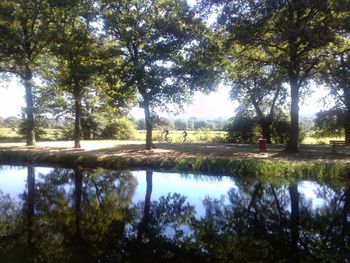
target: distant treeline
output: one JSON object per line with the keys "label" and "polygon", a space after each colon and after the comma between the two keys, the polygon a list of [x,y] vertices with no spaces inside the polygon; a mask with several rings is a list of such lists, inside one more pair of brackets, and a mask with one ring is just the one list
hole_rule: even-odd
{"label": "distant treeline", "polygon": [[12,116],[5,118],[4,118],[0,116],[0,128],[17,128],[19,125],[21,121],[18,117]]}
{"label": "distant treeline", "polygon": [[[155,128],[165,128],[177,130],[198,130],[205,129],[217,131],[221,131],[225,130],[230,122],[230,119],[221,117],[214,119],[199,119],[195,117],[192,117],[187,119],[183,118],[176,119],[160,118],[154,121]],[[137,129],[142,130],[146,130],[145,120],[143,119],[136,120]]]}

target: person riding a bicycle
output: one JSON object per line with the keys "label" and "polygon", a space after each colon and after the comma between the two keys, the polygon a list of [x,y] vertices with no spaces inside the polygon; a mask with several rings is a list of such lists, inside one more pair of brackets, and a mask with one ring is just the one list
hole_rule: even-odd
{"label": "person riding a bicycle", "polygon": [[169,131],[168,128],[164,128],[164,129],[161,135],[164,139],[165,141],[169,141],[168,140]]}
{"label": "person riding a bicycle", "polygon": [[183,142],[185,142],[187,138],[188,134],[187,134],[186,130],[183,130],[182,135],[181,133],[183,140]]}

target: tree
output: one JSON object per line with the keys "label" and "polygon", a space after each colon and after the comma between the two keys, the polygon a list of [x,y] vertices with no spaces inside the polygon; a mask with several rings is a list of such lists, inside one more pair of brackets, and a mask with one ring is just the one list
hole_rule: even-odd
{"label": "tree", "polygon": [[101,130],[101,131],[98,138],[109,139],[114,139],[125,140],[130,139],[132,138],[134,133],[135,133],[135,125],[133,121],[132,121],[127,117],[121,117],[115,120],[111,119],[110,118],[108,124],[105,124]]}
{"label": "tree", "polygon": [[6,127],[6,123],[5,123],[3,118],[1,116],[0,118],[0,128],[2,128]]}
{"label": "tree", "polygon": [[209,86],[206,80],[212,78],[213,74],[202,74],[208,67],[198,63],[198,59],[194,59],[194,54],[201,54],[201,47],[198,41],[199,37],[198,29],[203,32],[203,27],[200,19],[196,18],[195,13],[189,9],[185,0],[169,1],[171,0],[159,1],[143,0],[117,1],[100,1],[105,30],[115,43],[124,60],[121,70],[118,75],[127,88],[136,90],[140,96],[140,106],[144,109],[146,129],[146,149],[151,149],[153,145],[152,140],[152,120],[155,113],[154,108],[165,110],[169,109],[171,104],[175,105],[177,108],[190,99],[193,91],[201,82],[203,88]]}
{"label": "tree", "polygon": [[175,129],[178,130],[183,130],[187,129],[187,122],[185,120],[181,119],[176,119],[174,122]]}
{"label": "tree", "polygon": [[257,123],[255,119],[248,116],[244,115],[244,113],[238,113],[234,118],[231,123],[227,125],[227,131],[228,131],[226,139],[228,142],[241,143],[255,143],[257,142],[259,138],[257,126]]}
{"label": "tree", "polygon": [[4,119],[4,123],[5,123],[7,127],[14,128],[18,128],[20,124],[20,120],[19,118],[14,116],[9,116],[11,117],[8,117]]}
{"label": "tree", "polygon": [[[255,111],[250,108],[246,108],[245,105],[241,105],[238,109],[237,113],[232,120],[227,126],[226,129],[228,132],[226,139],[228,142],[245,143],[256,143],[261,137],[262,132],[262,128],[258,118],[255,113]],[[290,128],[290,123],[287,117],[281,112],[276,112],[276,115],[271,123],[269,128],[270,134],[270,143],[286,143],[287,141]],[[302,140],[304,136],[300,136],[300,140]]]}
{"label": "tree", "polygon": [[345,133],[345,140],[346,144],[350,144],[350,75],[350,43],[349,39],[338,37],[338,42],[330,46],[328,50],[329,54],[327,58],[320,67],[320,72],[319,76],[320,82],[326,84],[330,91],[331,96],[336,99],[337,102],[335,108],[329,112],[337,112],[338,120],[342,119],[342,127]]}
{"label": "tree", "polygon": [[279,68],[285,75],[289,86],[291,101],[290,113],[291,117],[291,126],[289,139],[286,150],[290,152],[298,152],[299,123],[299,103],[301,89],[307,86],[307,81],[315,72],[315,67],[322,59],[325,53],[324,47],[334,39],[335,30],[334,25],[334,10],[333,1],[323,0],[308,0],[268,1],[264,0],[254,1],[225,0],[219,1],[208,1],[203,2],[217,3],[222,7],[222,11],[218,18],[218,28],[226,39],[226,45],[231,46],[238,44],[243,46],[239,56],[251,61],[260,61]]}
{"label": "tree", "polygon": [[227,61],[227,66],[229,82],[231,82],[231,99],[236,100],[247,108],[253,107],[258,122],[261,128],[262,133],[261,136],[267,140],[267,143],[271,143],[271,126],[274,121],[276,109],[280,108],[281,102],[285,100],[286,95],[283,86],[283,75],[275,68],[264,64],[251,61],[247,61],[243,59],[239,59],[233,64]]}
{"label": "tree", "polygon": [[38,71],[38,67],[41,59],[46,52],[54,37],[53,24],[52,22],[53,10],[50,5],[52,1],[42,0],[5,0],[0,3],[1,12],[0,15],[0,73],[10,73],[18,76],[21,80],[25,89],[26,113],[27,128],[26,141],[27,146],[35,145],[35,113],[34,115],[35,102],[33,96],[33,89],[35,88],[34,77]]}
{"label": "tree", "polygon": [[143,119],[138,119],[137,122],[137,129],[140,130],[145,130],[146,128],[145,124],[145,120]]}
{"label": "tree", "polygon": [[96,38],[93,34],[90,23],[91,23],[94,15],[92,2],[88,0],[78,0],[63,4],[57,4],[60,11],[60,16],[56,21],[58,33],[58,40],[52,48],[52,53],[56,62],[51,70],[48,74],[52,76],[52,80],[53,84],[58,86],[57,90],[62,89],[67,92],[73,97],[75,114],[74,123],[74,148],[80,148],[81,119],[82,115],[82,99],[87,92],[87,88],[92,84],[92,80],[97,68],[96,65],[98,45]]}
{"label": "tree", "polygon": [[314,121],[315,137],[330,137],[335,136],[339,137],[344,135],[344,126],[348,125],[344,122],[346,122],[344,111],[338,109],[334,109],[332,110],[321,111],[317,113],[316,112],[316,117]]}
{"label": "tree", "polygon": [[194,130],[206,129],[209,126],[207,121],[203,120],[196,120],[194,123]]}

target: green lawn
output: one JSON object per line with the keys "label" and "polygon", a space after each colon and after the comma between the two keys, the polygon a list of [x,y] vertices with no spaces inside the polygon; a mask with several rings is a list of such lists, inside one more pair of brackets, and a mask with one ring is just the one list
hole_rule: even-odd
{"label": "green lawn", "polygon": [[[190,138],[191,142],[201,142],[216,143],[223,142],[227,132],[221,131],[197,130],[199,131],[187,131],[188,135],[188,138]],[[18,129],[12,128],[0,128],[0,140],[13,140],[17,141],[25,138],[17,133]],[[329,144],[329,140],[344,140],[344,137],[333,137],[315,138],[310,135],[305,138],[302,142],[304,144]],[[45,133],[40,140],[49,140],[51,141],[59,139],[59,129],[45,129]],[[146,131],[144,130],[137,130],[133,135],[130,140],[137,141],[145,141]],[[178,137],[180,137],[183,131],[179,130],[170,130],[169,135],[174,143]],[[153,130],[153,138],[155,142],[162,132],[162,130]]]}
{"label": "green lawn", "polygon": [[332,140],[345,140],[345,138],[343,137],[330,137],[316,138],[309,136],[311,137],[307,137],[301,142],[304,144],[329,144],[329,141]]}
{"label": "green lawn", "polygon": [[[24,136],[20,135],[17,128],[0,128],[0,140],[19,140],[24,139]],[[46,129],[44,130],[45,134],[42,135],[41,139],[44,140],[57,140],[59,136],[59,134],[58,136],[59,130],[57,129]]]}
{"label": "green lawn", "polygon": [[14,128],[0,128],[0,139],[14,139],[19,140],[17,139],[22,139],[22,136],[17,133],[18,129]]}
{"label": "green lawn", "polygon": [[[223,142],[224,139],[227,133],[228,132],[222,131],[213,131],[203,130],[199,130],[197,131],[187,131],[188,135],[188,137],[191,141],[192,142]],[[146,134],[146,130],[137,130],[134,136],[133,135],[133,140],[144,141],[145,139]],[[181,130],[170,130],[168,137],[172,138],[172,141],[175,142],[177,138],[181,136],[183,131]],[[162,131],[163,130],[154,130],[153,133],[153,139],[157,142],[157,138],[161,135]]]}

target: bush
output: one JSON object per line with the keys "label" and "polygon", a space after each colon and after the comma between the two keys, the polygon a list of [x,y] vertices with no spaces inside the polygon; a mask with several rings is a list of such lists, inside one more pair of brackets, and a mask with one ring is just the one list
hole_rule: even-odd
{"label": "bush", "polygon": [[333,109],[331,110],[325,111],[321,111],[317,113],[316,112],[316,117],[314,121],[314,128],[315,132],[314,137],[318,139],[318,138],[327,137],[340,137],[344,136],[344,132],[345,114],[342,110],[338,109]]}
{"label": "bush", "polygon": [[[245,116],[238,115],[234,119],[232,123],[228,125],[227,129],[228,133],[226,138],[227,142],[240,143],[257,143],[261,136],[261,129],[257,121],[253,118]],[[289,138],[290,126],[290,122],[284,118],[279,120],[275,120],[271,126],[271,139],[273,143],[286,144]],[[302,142],[306,136],[305,131],[300,130],[299,135],[299,142]]]}
{"label": "bush", "polygon": [[271,138],[274,143],[283,144],[287,143],[288,139],[289,139],[290,125],[289,121],[285,120],[277,120],[272,124],[271,131]]}
{"label": "bush", "polygon": [[[41,138],[45,136],[46,134],[46,133],[44,129],[45,128],[39,127],[36,125],[35,129],[34,127],[35,133],[35,138],[36,140]],[[25,137],[27,133],[27,128],[26,121],[24,120],[19,124],[19,128],[18,133],[19,134]]]}
{"label": "bush", "polygon": [[240,143],[255,143],[259,140],[260,136],[260,134],[258,131],[258,125],[256,120],[252,118],[244,116],[239,116],[235,117],[232,123],[228,125],[227,129],[228,133],[226,138],[227,142]]}
{"label": "bush", "polygon": [[54,134],[55,138],[63,140],[72,140],[74,137],[74,127],[72,126],[69,126],[65,127],[58,127],[58,131]]}
{"label": "bush", "polygon": [[128,118],[124,117],[117,119],[107,124],[101,131],[99,138],[104,139],[115,139],[124,140],[131,139],[133,136],[136,130],[136,126],[134,122]]}

